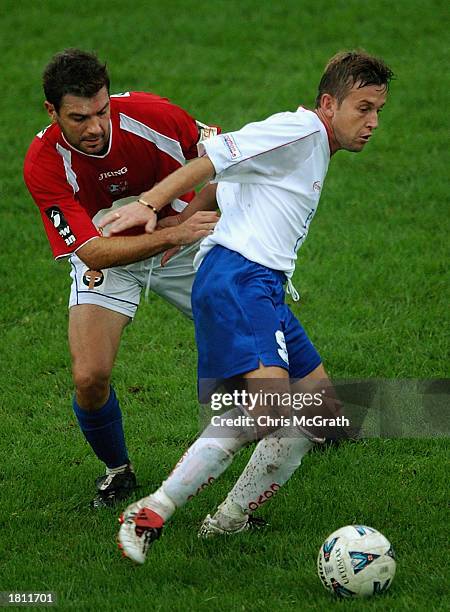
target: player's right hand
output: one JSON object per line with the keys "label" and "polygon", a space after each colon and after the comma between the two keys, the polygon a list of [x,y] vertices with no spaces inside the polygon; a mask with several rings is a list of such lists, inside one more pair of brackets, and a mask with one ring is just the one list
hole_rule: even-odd
{"label": "player's right hand", "polygon": [[212,211],[198,211],[183,223],[171,229],[173,237],[173,243],[180,246],[192,243],[211,234],[220,218],[216,212]]}

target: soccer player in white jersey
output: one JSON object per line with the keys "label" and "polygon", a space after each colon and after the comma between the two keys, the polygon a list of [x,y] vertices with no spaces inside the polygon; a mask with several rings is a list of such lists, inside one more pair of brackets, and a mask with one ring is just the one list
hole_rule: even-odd
{"label": "soccer player in white jersey", "polygon": [[[94,506],[108,506],[125,497],[135,488],[136,480],[126,447],[119,401],[110,383],[112,370],[123,329],[134,317],[139,302],[142,287],[148,286],[187,315],[191,317],[190,294],[195,273],[192,263],[199,239],[209,233],[217,217],[213,212],[204,212],[191,218],[185,223],[147,235],[141,230],[134,236],[101,237],[96,225],[104,210],[108,210],[120,200],[133,200],[197,154],[196,145],[202,138],[218,131],[196,121],[181,108],[154,94],[132,92],[109,96],[109,78],[106,68],[95,55],[76,49],[68,49],[54,56],[44,71],[43,82],[46,99],[45,107],[53,123],[35,137],[25,159],[24,176],[28,189],[39,208],[54,257],[70,259],[72,283],[69,305],[69,340],[76,391],[73,402],[73,408],[84,435],[96,455],[106,466],[106,474],[96,480],[98,492],[93,502]],[[195,195],[188,190],[157,213],[159,219],[179,213]],[[176,245],[188,245],[164,268],[156,255]],[[154,210],[140,204],[143,208],[156,218]]]}
{"label": "soccer player in white jersey", "polygon": [[[198,374],[200,390],[203,382],[222,380],[230,381],[238,375],[252,388],[287,390],[329,388],[327,376],[318,353],[284,301],[284,283],[295,299],[296,293],[291,281],[298,249],[305,239],[316,210],[331,156],[339,150],[362,152],[378,124],[378,114],[385,103],[392,72],[384,62],[363,52],[342,52],[330,59],[321,78],[314,112],[300,106],[295,112],[279,113],[261,122],[248,124],[238,131],[216,136],[199,146],[200,158],[173,174],[142,197],[158,209],[179,194],[208,179],[217,184],[217,199],[222,215],[213,233],[204,240],[194,263],[199,267],[193,289],[192,300],[198,350]],[[218,477],[231,462],[235,453],[255,437],[255,431],[240,417],[248,415],[238,404],[226,414],[229,418],[216,427],[212,421],[156,492],[129,506],[123,513],[119,541],[125,555],[143,564],[150,543],[159,536],[163,526],[176,509]],[[278,430],[264,437],[264,431],[257,432],[259,442],[248,464],[230,493],[212,517],[208,514],[201,528],[200,535],[236,533],[256,525],[250,514],[274,494],[290,477],[313,444],[317,431],[299,431],[292,428]],[[147,210],[131,203],[117,221],[111,215],[104,220],[115,231],[148,220]],[[180,215],[185,219],[196,207],[195,203]],[[283,415],[282,406],[276,406],[276,414]],[[149,218],[149,230],[154,222]]]}

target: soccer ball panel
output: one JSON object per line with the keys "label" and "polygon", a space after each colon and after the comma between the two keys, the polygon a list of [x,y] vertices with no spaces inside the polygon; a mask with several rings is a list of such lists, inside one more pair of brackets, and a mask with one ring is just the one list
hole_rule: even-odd
{"label": "soccer ball panel", "polygon": [[341,528],[330,534],[320,548],[317,563],[318,573],[323,585],[338,597],[362,597],[385,592],[390,586],[395,574],[396,564],[392,546],[385,536],[373,528],[361,525],[350,525]]}

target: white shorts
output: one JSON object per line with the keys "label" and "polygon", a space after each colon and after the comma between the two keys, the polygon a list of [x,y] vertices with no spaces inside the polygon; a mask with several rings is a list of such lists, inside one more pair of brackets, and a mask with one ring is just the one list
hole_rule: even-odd
{"label": "white shorts", "polygon": [[162,253],[142,261],[124,266],[110,268],[100,271],[91,271],[74,253],[69,260],[72,268],[71,273],[72,282],[69,303],[69,307],[80,304],[95,304],[120,313],[133,318],[139,304],[142,290],[147,288],[159,295],[176,307],[187,316],[192,318],[191,301],[191,290],[195,275],[193,260],[199,248],[199,243],[184,247],[162,268],[160,264]]}

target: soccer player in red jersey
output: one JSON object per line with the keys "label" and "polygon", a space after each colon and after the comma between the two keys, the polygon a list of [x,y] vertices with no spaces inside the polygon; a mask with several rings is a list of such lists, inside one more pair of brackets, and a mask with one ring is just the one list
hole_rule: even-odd
{"label": "soccer player in red jersey", "polygon": [[[192,261],[198,248],[198,241],[212,230],[217,220],[216,212],[200,211],[183,224],[165,223],[166,227],[150,234],[103,236],[96,227],[103,214],[117,206],[117,218],[122,203],[137,200],[140,195],[197,154],[196,143],[219,130],[196,121],[183,109],[154,94],[133,92],[110,96],[108,71],[95,55],[76,49],[68,49],[54,56],[45,69],[43,79],[45,107],[53,123],[34,137],[25,159],[24,180],[40,212],[55,259],[69,258],[72,282],[69,304],[69,339],[75,392],[73,408],[83,433],[96,455],[106,466],[106,474],[96,480],[97,492],[93,506],[109,506],[128,495],[136,487],[136,478],[127,453],[119,402],[110,383],[111,374],[123,329],[132,320],[138,306],[142,288],[151,289],[191,317],[190,295],[194,274]],[[194,192],[189,192],[160,210],[149,207],[157,221],[180,212],[194,197]],[[182,247],[166,266],[162,266],[158,254],[173,247]],[[201,206],[202,200],[214,198],[214,188],[207,186],[197,197]]]}

